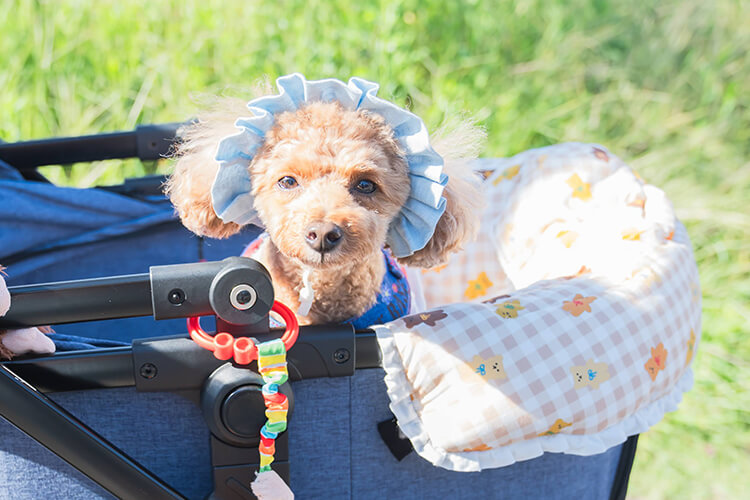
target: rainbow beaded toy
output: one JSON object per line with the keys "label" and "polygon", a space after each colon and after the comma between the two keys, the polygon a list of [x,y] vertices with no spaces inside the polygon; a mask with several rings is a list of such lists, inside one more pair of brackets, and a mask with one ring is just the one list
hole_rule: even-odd
{"label": "rainbow beaded toy", "polygon": [[288,398],[279,391],[279,386],[288,380],[288,374],[286,358],[286,348],[281,339],[275,339],[258,345],[258,368],[264,382],[262,392],[266,408],[265,413],[267,420],[260,432],[261,436],[259,445],[260,461],[259,473],[271,471],[270,464],[274,461],[275,447],[275,440],[280,433],[287,429]]}

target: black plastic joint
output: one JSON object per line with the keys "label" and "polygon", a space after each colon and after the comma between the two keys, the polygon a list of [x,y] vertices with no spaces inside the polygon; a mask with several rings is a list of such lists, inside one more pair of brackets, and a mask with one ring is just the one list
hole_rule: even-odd
{"label": "black plastic joint", "polygon": [[137,126],[135,130],[136,142],[136,155],[141,161],[157,160],[165,157],[172,153],[172,149],[178,129],[185,124],[179,123],[170,123],[166,124],[144,125]]}
{"label": "black plastic joint", "polygon": [[237,325],[252,325],[266,320],[274,299],[273,289],[269,273],[261,264],[254,260],[243,257],[231,257],[222,261],[194,263],[163,266],[154,266],[150,268],[151,298],[154,318],[158,320],[194,316],[215,315],[229,323]]}
{"label": "black plastic joint", "polygon": [[[241,447],[254,447],[260,443],[260,430],[266,422],[265,411],[265,402],[261,391],[264,381],[258,373],[248,369],[225,364],[215,370],[205,382],[201,390],[200,403],[204,418],[213,435],[228,444]],[[289,382],[279,386],[279,391],[287,397],[288,405],[287,419],[291,417],[294,406],[293,393]]]}

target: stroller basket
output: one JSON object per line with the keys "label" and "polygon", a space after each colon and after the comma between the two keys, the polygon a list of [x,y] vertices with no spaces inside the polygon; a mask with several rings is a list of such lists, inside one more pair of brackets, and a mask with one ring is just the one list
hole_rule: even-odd
{"label": "stroller basket", "polygon": [[[107,498],[105,490],[120,498],[254,498],[248,488],[258,464],[257,432],[265,418],[258,374],[219,360],[184,335],[184,317],[216,315],[217,329],[262,340],[280,336],[266,327],[273,294],[253,260],[234,257],[258,231],[252,228],[221,243],[194,237],[181,227],[160,190],[161,176],[126,181],[123,185],[81,190],[51,186],[36,170],[37,166],[116,158],[160,159],[171,150],[179,124],[140,127],[131,132],[0,145],[0,196],[61,192],[84,205],[89,194],[108,206],[138,202],[138,224],[128,223],[26,247],[18,243],[0,251],[0,263],[9,267],[12,308],[0,321],[0,328],[51,324],[59,334],[101,338],[120,346],[61,352],[49,356],[21,358],[0,363],[0,415],[100,485],[66,472],[53,455],[36,456],[31,465],[25,458],[28,439],[13,437],[12,428],[0,426],[0,471],[7,480],[0,495],[18,498]],[[428,496],[530,498],[624,498],[638,437],[599,455],[585,457],[552,453],[507,467],[474,473],[458,473],[435,468],[414,454],[395,459],[377,431],[377,423],[390,419],[377,340],[372,330],[355,331],[347,325],[301,327],[298,343],[288,353],[290,384],[284,388],[290,400],[290,427],[277,441],[274,468],[291,486],[298,498],[424,498]],[[230,268],[239,270],[259,294],[252,318],[237,322],[228,296],[211,297],[212,284]],[[113,423],[104,413],[90,413],[87,395],[97,393],[104,402],[133,402],[151,392],[160,408],[158,416],[141,415],[140,405]],[[0,235],[5,220],[13,232],[24,223],[16,205],[9,216],[0,213]],[[133,438],[143,431],[150,437],[162,433],[170,448],[154,451],[145,442],[154,437]],[[169,300],[177,289],[190,299],[177,305]],[[180,403],[186,399],[194,406],[189,411]],[[208,456],[200,455],[208,437]],[[193,434],[191,430],[201,426],[209,430]],[[174,433],[175,425],[190,432]]]}

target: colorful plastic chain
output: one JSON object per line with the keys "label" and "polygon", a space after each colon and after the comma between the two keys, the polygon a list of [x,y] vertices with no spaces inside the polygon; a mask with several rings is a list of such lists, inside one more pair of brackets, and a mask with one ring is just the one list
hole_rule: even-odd
{"label": "colorful plastic chain", "polygon": [[299,326],[295,315],[289,308],[275,301],[271,310],[279,314],[286,324],[286,330],[281,338],[268,341],[256,345],[252,339],[246,337],[234,338],[230,333],[222,332],[212,337],[201,329],[199,316],[188,318],[188,329],[191,337],[199,346],[212,351],[215,357],[221,360],[233,358],[235,362],[241,365],[248,364],[257,359],[259,372],[264,382],[262,393],[266,409],[265,413],[267,421],[262,428],[259,447],[260,465],[259,473],[270,471],[275,452],[275,441],[278,435],[287,429],[288,400],[286,396],[279,392],[279,387],[288,380],[286,353],[296,342],[299,331]]}
{"label": "colorful plastic chain", "polygon": [[287,426],[288,400],[286,396],[279,392],[279,386],[288,381],[288,374],[286,358],[286,347],[280,339],[276,339],[258,345],[258,369],[264,381],[262,389],[266,409],[265,413],[267,420],[260,432],[261,437],[259,446],[260,460],[259,474],[271,470],[270,464],[274,461],[275,447],[275,440],[278,434],[286,430]]}

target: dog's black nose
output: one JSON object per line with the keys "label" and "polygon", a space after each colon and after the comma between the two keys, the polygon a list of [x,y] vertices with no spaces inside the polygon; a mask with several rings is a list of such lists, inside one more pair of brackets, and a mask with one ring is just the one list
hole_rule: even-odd
{"label": "dog's black nose", "polygon": [[308,245],[315,250],[322,253],[332,250],[340,243],[343,238],[343,233],[340,227],[335,224],[328,222],[322,222],[309,225],[306,229],[306,233],[305,238]]}

